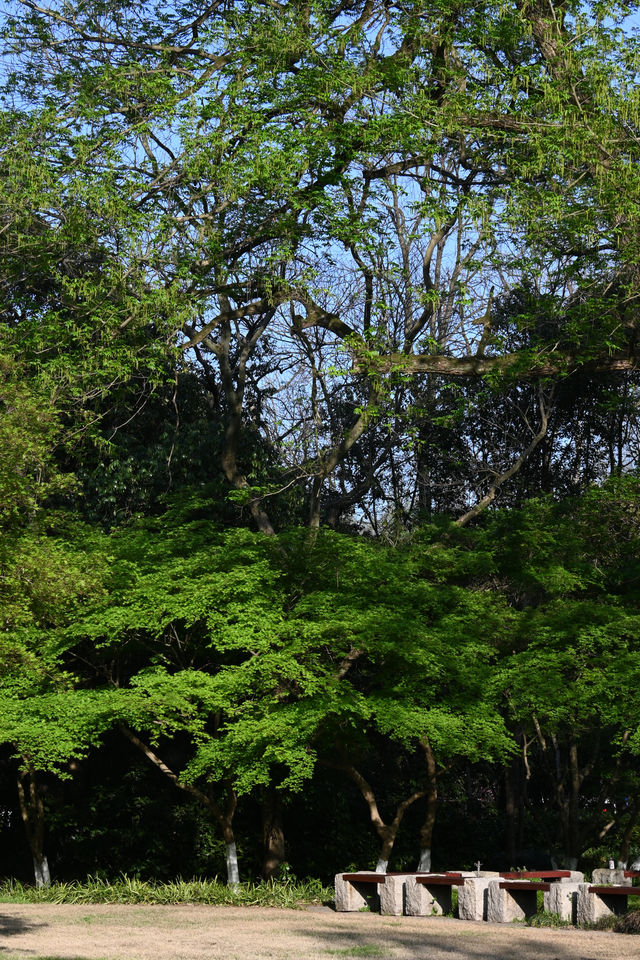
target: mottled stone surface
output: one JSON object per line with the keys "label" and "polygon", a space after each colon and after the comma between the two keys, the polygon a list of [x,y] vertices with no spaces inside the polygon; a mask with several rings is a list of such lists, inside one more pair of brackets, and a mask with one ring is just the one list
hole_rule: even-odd
{"label": "mottled stone surface", "polygon": [[403,915],[404,910],[405,890],[405,885],[408,875],[387,876],[384,884],[379,885],[380,911],[381,915],[399,916]]}
{"label": "mottled stone surface", "polygon": [[600,917],[608,915],[610,912],[600,897],[589,891],[590,884],[584,884],[578,885],[577,908],[577,914],[576,918],[579,925],[595,923]]}
{"label": "mottled stone surface", "polygon": [[575,883],[575,884],[584,882],[584,875],[581,871],[570,871],[570,877],[565,877],[559,878],[558,881],[553,881],[551,882],[570,883]]}
{"label": "mottled stone surface", "polygon": [[544,910],[551,913],[559,915],[563,919],[575,924],[577,921],[577,900],[580,883],[572,883],[563,878],[562,882],[556,883],[551,883],[549,891],[544,893]]}
{"label": "mottled stone surface", "polygon": [[577,910],[577,920],[578,924],[594,923],[602,917],[626,912],[628,904],[628,897],[623,894],[597,894],[589,890],[590,884],[580,884],[578,889]]}
{"label": "mottled stone surface", "polygon": [[423,916],[426,912],[426,905],[424,902],[424,888],[416,884],[415,877],[408,877],[405,882],[404,888],[405,904],[405,911],[408,916]]}
{"label": "mottled stone surface", "polygon": [[592,877],[592,883],[595,885],[624,885],[629,881],[625,877],[625,871],[622,869],[615,869],[599,868],[593,870]]}
{"label": "mottled stone surface", "polygon": [[436,916],[450,913],[452,908],[451,886],[445,885],[435,885],[428,887],[421,883],[417,883],[415,876],[407,876],[404,888],[405,896],[405,913],[410,916]]}
{"label": "mottled stone surface", "polygon": [[488,888],[487,917],[490,922],[503,923],[524,919],[536,913],[537,909],[537,895],[535,890],[527,890],[524,882],[521,889],[513,890],[501,889],[499,880],[490,880]]}
{"label": "mottled stone surface", "polygon": [[380,898],[378,893],[379,885],[374,883],[365,883],[359,884],[344,879],[345,873],[336,874],[334,883],[335,893],[335,904],[337,912],[352,912],[367,909],[378,911],[380,903]]}
{"label": "mottled stone surface", "polygon": [[465,876],[465,882],[463,886],[458,887],[458,914],[460,919],[480,921],[487,920],[488,912],[488,889],[490,877]]}

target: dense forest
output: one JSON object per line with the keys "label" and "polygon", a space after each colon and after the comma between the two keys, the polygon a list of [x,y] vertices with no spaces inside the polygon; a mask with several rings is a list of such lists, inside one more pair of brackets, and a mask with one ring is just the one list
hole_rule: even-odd
{"label": "dense forest", "polygon": [[595,866],[640,857],[640,112],[638,7],[613,0],[148,0],[9,0],[3,11],[0,139],[0,874],[37,882],[93,876],[275,878],[288,872],[325,879],[346,868]]}

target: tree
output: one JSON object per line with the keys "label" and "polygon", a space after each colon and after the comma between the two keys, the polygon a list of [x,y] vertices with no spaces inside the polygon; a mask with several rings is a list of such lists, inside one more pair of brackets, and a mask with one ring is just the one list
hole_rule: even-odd
{"label": "tree", "polygon": [[[520,741],[532,806],[545,807],[544,797],[553,797],[559,830],[549,833],[548,843],[558,848],[567,863],[576,863],[586,849],[597,847],[606,837],[609,844],[618,827],[622,844],[624,820],[631,820],[628,802],[623,799],[637,796],[638,786],[631,759],[638,720],[633,692],[636,682],[638,607],[635,586],[637,538],[637,480],[631,478],[594,489],[581,499],[562,503],[532,502],[518,515],[509,515],[509,530],[490,530],[502,542],[507,586],[522,613],[510,641],[513,650],[503,658],[494,680],[504,692],[505,707]],[[540,818],[538,829],[548,829]]]}
{"label": "tree", "polygon": [[[271,5],[255,0],[233,5],[151,7],[135,17],[121,3],[99,8],[18,0],[6,26],[8,47],[21,66],[6,89],[31,124],[44,96],[48,113],[66,117],[37,150],[46,170],[54,171],[57,192],[45,222],[66,222],[61,209],[76,210],[94,233],[103,261],[94,277],[66,281],[74,313],[91,317],[93,336],[106,325],[112,339],[99,334],[100,350],[113,349],[136,328],[140,350],[166,340],[201,359],[226,399],[226,429],[221,461],[228,483],[243,495],[260,530],[274,532],[266,497],[295,482],[306,484],[312,525],[343,462],[362,455],[361,438],[396,408],[397,381],[420,374],[503,381],[564,377],[578,368],[595,375],[635,369],[638,103],[633,42],[615,5],[566,4],[548,11],[542,4],[424,4],[422,0],[380,7],[366,2]],[[523,311],[517,322],[533,334],[528,345],[509,349],[494,324],[494,303],[531,277],[542,294],[551,294],[557,323],[552,335],[536,327],[536,311]],[[305,444],[291,456],[290,476],[255,484],[241,452],[247,418],[274,440],[304,427]],[[262,427],[262,401],[246,414],[248,384],[265,399],[303,374],[306,382],[279,427]],[[378,458],[372,457],[363,473],[344,471],[339,499],[347,503],[371,488]],[[343,391],[349,396],[347,420],[325,418]],[[345,379],[327,390],[327,369],[333,365]]]}
{"label": "tree", "polygon": [[[114,561],[104,595],[65,631],[65,662],[79,677],[80,687],[103,695],[109,727],[120,730],[174,785],[193,797],[217,823],[227,845],[229,883],[239,882],[233,818],[239,798],[261,790],[299,791],[320,763],[336,764],[362,791],[381,842],[381,859],[388,862],[405,810],[428,795],[430,804],[429,842],[435,815],[437,763],[442,767],[457,757],[501,757],[510,751],[509,738],[494,704],[485,696],[493,646],[476,627],[507,630],[509,611],[486,596],[443,584],[435,555],[429,571],[424,568],[423,549],[397,553],[353,537],[319,534],[310,544],[303,530],[279,536],[275,542],[245,530],[213,531],[207,519],[207,506],[196,499],[155,520],[120,528],[110,536]],[[406,768],[407,786],[390,824],[384,821],[378,804],[406,788],[371,779],[367,769],[380,748]]]}
{"label": "tree", "polygon": [[33,860],[35,879],[38,886],[49,885],[50,873],[45,847],[45,808],[39,782],[41,773],[52,773],[59,777],[69,777],[69,762],[87,754],[108,724],[109,713],[100,697],[90,690],[77,689],[72,675],[65,670],[61,655],[59,633],[81,610],[88,598],[100,590],[102,559],[99,539],[82,529],[75,529],[57,518],[46,527],[4,537],[0,568],[0,595],[2,615],[2,641],[0,645],[0,743],[9,745],[17,765],[16,778],[21,811]]}

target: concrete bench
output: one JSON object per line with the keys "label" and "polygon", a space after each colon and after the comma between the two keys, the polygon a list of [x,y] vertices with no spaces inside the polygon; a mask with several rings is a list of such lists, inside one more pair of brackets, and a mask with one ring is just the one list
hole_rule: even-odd
{"label": "concrete bench", "polygon": [[466,879],[459,873],[450,872],[441,874],[414,874],[407,877],[405,881],[405,913],[410,916],[439,916],[452,912],[452,887],[463,887]]}
{"label": "concrete bench", "polygon": [[402,916],[406,908],[406,885],[409,878],[418,876],[417,874],[403,873],[394,873],[392,874],[387,874],[385,884],[379,888],[380,894],[380,911],[381,915],[392,916]]}
{"label": "concrete bench", "polygon": [[398,916],[403,914],[405,902],[405,883],[408,877],[421,875],[399,872],[377,873],[373,871],[361,871],[353,873],[343,873],[335,875],[335,903],[337,912],[351,912],[367,909],[377,912],[379,910],[382,915]]}
{"label": "concrete bench", "polygon": [[558,915],[561,919],[576,924],[578,915],[577,908],[579,888],[583,878],[578,882],[563,881],[559,882],[551,882],[549,891],[544,893],[543,904],[545,912]]}
{"label": "concrete bench", "polygon": [[408,916],[430,916],[446,914],[452,912],[452,888],[457,886],[458,896],[458,916],[462,919],[483,921],[487,919],[487,890],[490,879],[498,878],[499,873],[491,871],[449,871],[442,874],[415,875],[405,880],[405,910]]}
{"label": "concrete bench", "polygon": [[380,908],[379,886],[385,883],[386,875],[370,871],[364,871],[355,873],[341,873],[335,875],[335,898],[336,912],[352,912],[368,908],[376,911]]}
{"label": "concrete bench", "polygon": [[506,873],[501,873],[500,876],[505,879],[535,879],[548,881],[550,885],[548,890],[544,892],[543,907],[546,912],[559,915],[562,919],[573,923],[577,923],[577,907],[578,885],[584,881],[583,872],[567,870],[534,870]]}
{"label": "concrete bench", "polygon": [[584,878],[583,873],[578,871],[562,870],[536,870],[530,871],[500,872],[500,877],[506,880],[535,879],[550,881],[573,882],[582,882]]}
{"label": "concrete bench", "polygon": [[582,924],[595,923],[599,918],[613,914],[618,915],[626,912],[628,905],[628,897],[632,895],[640,896],[640,888],[621,884],[616,885],[580,884],[578,892],[577,913],[577,923]]}
{"label": "concrete bench", "polygon": [[500,874],[487,872],[479,872],[465,877],[464,885],[458,889],[458,915],[460,919],[476,921],[486,921],[488,916],[488,888],[490,881],[498,878]]}
{"label": "concrete bench", "polygon": [[595,868],[592,873],[592,884],[597,885],[624,885],[628,880],[640,877],[640,871],[632,870],[627,870],[620,868],[613,869],[607,868]]}
{"label": "concrete bench", "polygon": [[489,882],[488,889],[487,919],[491,922],[502,923],[525,919],[537,913],[537,895],[538,891],[550,892],[551,882],[520,880],[498,879]]}

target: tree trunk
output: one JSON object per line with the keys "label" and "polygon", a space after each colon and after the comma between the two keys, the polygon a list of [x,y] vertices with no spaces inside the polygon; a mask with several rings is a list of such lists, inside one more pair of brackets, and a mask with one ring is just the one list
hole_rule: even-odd
{"label": "tree trunk", "polygon": [[[232,312],[227,299],[223,298],[226,314],[220,325],[220,337],[215,351],[220,365],[221,379],[228,407],[227,421],[221,458],[223,471],[229,483],[237,490],[251,493],[249,482],[240,469],[238,459],[243,429],[243,406],[246,377],[246,364],[259,338],[273,315],[273,310],[266,311],[261,323],[257,325],[252,338],[244,345],[234,367],[232,367],[231,326],[229,317]],[[266,535],[273,536],[275,531],[268,516],[261,506],[259,499],[250,496],[249,503],[250,511],[258,529]]]}
{"label": "tree trunk", "polygon": [[49,868],[48,859],[44,853],[39,858],[33,853],[33,860],[35,884],[37,888],[48,887],[51,883],[50,870]]}
{"label": "tree trunk", "polygon": [[236,842],[233,829],[229,826],[223,833],[225,842],[226,858],[227,884],[233,888],[237,888],[240,882]]}
{"label": "tree trunk", "polygon": [[427,773],[425,791],[426,801],[426,814],[420,832],[420,855],[417,868],[417,872],[429,872],[431,868],[431,862],[433,837],[437,808],[437,775],[435,758],[429,740],[421,741],[421,746],[425,753]]}
{"label": "tree trunk", "polygon": [[35,885],[39,888],[49,886],[51,882],[49,866],[44,850],[45,816],[43,798],[38,786],[36,772],[33,765],[29,765],[18,773],[17,786],[21,813],[33,861]]}
{"label": "tree trunk", "polygon": [[396,817],[392,823],[388,825],[382,824],[377,824],[376,828],[378,835],[382,842],[378,859],[375,869],[375,873],[386,873],[388,868],[389,861],[400,824],[400,820]]}
{"label": "tree trunk", "polygon": [[620,846],[618,858],[618,863],[626,865],[629,861],[630,845],[631,839],[640,815],[640,802],[636,799],[633,804],[627,823],[622,836]]}
{"label": "tree trunk", "polygon": [[233,826],[233,821],[237,805],[237,794],[230,781],[225,781],[226,799],[224,810],[210,800],[211,808],[220,824],[226,846],[226,856],[227,884],[234,889],[238,888],[240,882],[239,873],[237,851]]}
{"label": "tree trunk", "polygon": [[[580,852],[579,847],[579,801],[583,777],[580,770],[578,758],[577,744],[572,736],[569,746],[569,758],[571,787],[569,805],[569,821],[568,854],[567,863],[577,864]],[[568,869],[576,869],[576,866],[568,866]]]}
{"label": "tree trunk", "polygon": [[505,818],[506,846],[507,858],[510,865],[515,864],[516,858],[516,803],[514,787],[512,778],[513,768],[510,766],[505,768],[504,773],[505,795]]}
{"label": "tree trunk", "polygon": [[376,873],[385,873],[400,825],[406,811],[413,803],[425,795],[425,790],[416,791],[397,806],[394,818],[388,825],[384,822],[380,813],[374,791],[370,784],[355,767],[346,760],[342,762],[325,761],[321,761],[326,765],[343,771],[356,785],[360,791],[368,807],[370,820],[381,842],[381,846],[377,864],[375,869]]}
{"label": "tree trunk", "polygon": [[178,788],[186,792],[203,803],[220,825],[226,847],[227,884],[236,888],[239,884],[239,875],[237,851],[232,823],[237,805],[237,795],[230,781],[226,781],[226,800],[224,809],[217,804],[212,797],[202,791],[193,784],[182,782],[174,771],[145,743],[129,728],[122,724],[119,729],[135,747],[139,750]]}
{"label": "tree trunk", "polygon": [[265,880],[273,880],[278,875],[281,864],[285,858],[285,841],[282,823],[282,808],[280,794],[273,788],[268,788],[265,792],[262,805],[263,827],[263,876]]}

